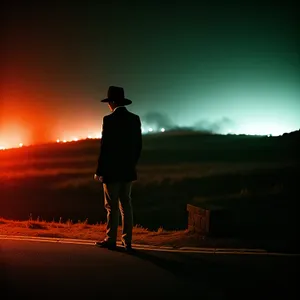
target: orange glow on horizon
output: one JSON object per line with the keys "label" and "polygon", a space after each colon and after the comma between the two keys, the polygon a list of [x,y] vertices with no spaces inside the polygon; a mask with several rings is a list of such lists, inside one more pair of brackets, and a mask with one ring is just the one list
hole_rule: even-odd
{"label": "orange glow on horizon", "polygon": [[[3,150],[15,148],[20,148],[24,146],[25,145],[35,145],[33,144],[19,142],[19,137],[11,138],[4,139],[5,136],[0,136],[0,150]],[[52,142],[61,143],[76,142],[81,140],[92,139],[97,139],[101,138],[101,134],[96,134],[96,133],[92,135],[91,134],[84,136],[77,137],[76,135],[74,138],[74,135],[69,138],[58,138],[55,140],[48,140],[47,142],[51,143]],[[35,143],[38,144],[40,143]]]}
{"label": "orange glow on horizon", "polygon": [[61,95],[45,86],[43,82],[36,81],[30,81],[30,77],[28,72],[19,77],[15,76],[16,72],[11,73],[7,72],[1,93],[0,110],[0,150],[15,148],[19,148],[20,144],[27,146],[55,142],[59,143],[73,141],[75,142],[83,139],[100,137],[96,133],[101,131],[101,111],[95,110],[93,106],[86,105],[84,108],[74,105],[84,100],[93,104],[95,100],[78,93],[77,96]]}

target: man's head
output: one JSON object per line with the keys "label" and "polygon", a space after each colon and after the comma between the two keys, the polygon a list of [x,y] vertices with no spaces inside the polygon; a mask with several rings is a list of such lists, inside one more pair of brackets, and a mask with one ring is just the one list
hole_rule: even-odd
{"label": "man's head", "polygon": [[115,108],[119,106],[124,106],[122,105],[121,105],[113,101],[109,102],[108,103],[109,109],[113,112]]}
{"label": "man's head", "polygon": [[109,103],[107,104],[112,112],[116,107],[121,106],[123,106],[131,104],[133,102],[130,100],[125,98],[124,90],[122,87],[110,86],[108,90],[107,97],[106,99],[101,100],[101,102]]}

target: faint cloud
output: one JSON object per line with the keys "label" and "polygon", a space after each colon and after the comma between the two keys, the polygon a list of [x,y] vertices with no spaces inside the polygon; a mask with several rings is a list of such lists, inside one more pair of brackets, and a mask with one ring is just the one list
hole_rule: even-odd
{"label": "faint cloud", "polygon": [[194,128],[194,129],[198,130],[205,131],[213,133],[222,133],[220,134],[229,133],[235,128],[235,122],[230,119],[226,117],[224,117],[220,119],[215,121],[210,121],[203,119],[195,123]]}
{"label": "faint cloud", "polygon": [[142,123],[149,127],[150,127],[156,130],[157,129],[163,128],[170,129],[174,127],[175,127],[174,124],[168,115],[165,114],[160,112],[150,112],[141,117]]}

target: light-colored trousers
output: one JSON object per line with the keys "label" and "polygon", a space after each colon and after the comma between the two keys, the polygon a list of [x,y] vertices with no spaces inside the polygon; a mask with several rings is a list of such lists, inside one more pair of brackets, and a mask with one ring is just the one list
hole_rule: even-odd
{"label": "light-colored trousers", "polygon": [[131,201],[131,192],[132,182],[119,182],[117,183],[103,183],[104,197],[104,202],[105,208],[107,212],[107,222],[106,239],[111,242],[116,242],[119,222],[119,212],[120,210],[122,221],[122,240],[126,245],[131,243],[132,237],[133,219],[133,215]]}

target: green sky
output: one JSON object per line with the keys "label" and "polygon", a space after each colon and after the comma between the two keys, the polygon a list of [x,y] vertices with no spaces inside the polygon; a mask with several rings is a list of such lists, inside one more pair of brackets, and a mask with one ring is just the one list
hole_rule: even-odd
{"label": "green sky", "polygon": [[1,125],[2,135],[20,103],[25,107],[22,116],[23,123],[31,132],[34,122],[27,108],[33,106],[37,108],[38,114],[51,123],[51,128],[41,124],[51,137],[62,135],[61,131],[70,132],[96,131],[101,125],[102,117],[110,111],[97,100],[105,97],[109,85],[123,85],[127,97],[134,101],[130,109],[146,120],[149,113],[164,113],[175,125],[186,126],[212,127],[221,132],[262,133],[280,134],[300,128],[299,26],[296,7],[287,2],[280,5],[258,1],[216,1],[212,2],[204,1],[197,5],[190,1],[176,1],[168,5],[160,1],[126,1],[101,4],[86,1],[78,4],[63,5],[44,2],[40,4],[7,5],[5,27],[2,81],[3,85],[1,104]]}

